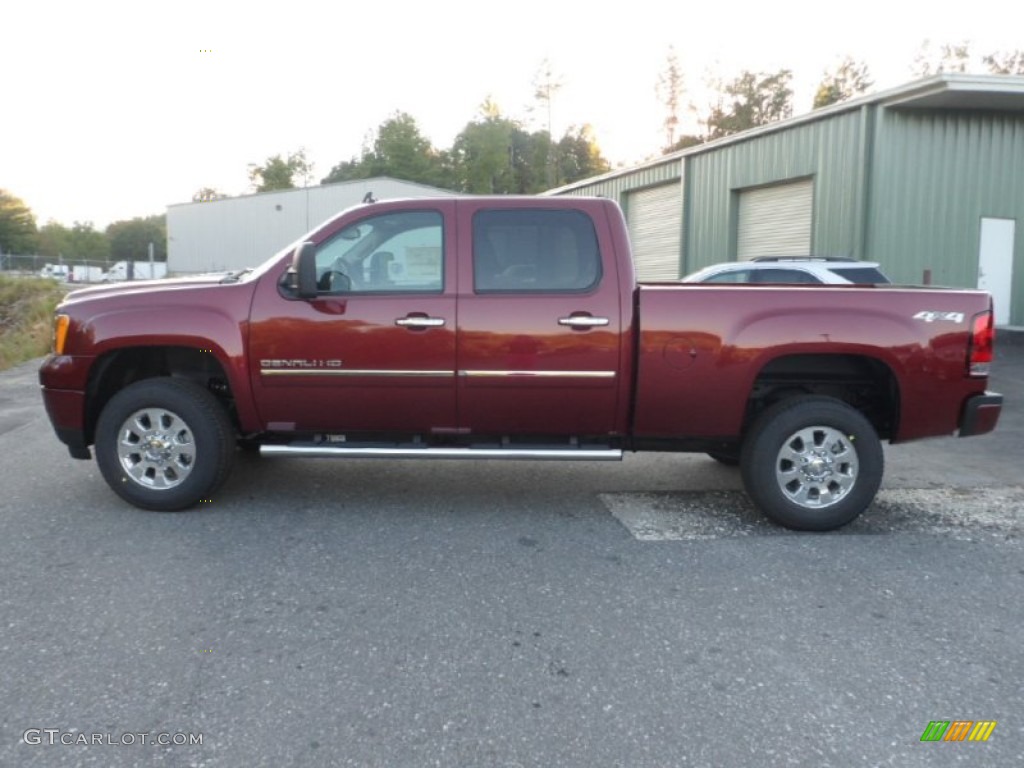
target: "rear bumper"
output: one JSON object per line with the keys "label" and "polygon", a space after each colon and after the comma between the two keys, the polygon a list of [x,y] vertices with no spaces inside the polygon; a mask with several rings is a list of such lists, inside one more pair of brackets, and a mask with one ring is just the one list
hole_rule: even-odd
{"label": "rear bumper", "polygon": [[959,437],[965,437],[978,435],[991,432],[997,424],[1003,403],[1003,395],[986,391],[984,394],[976,395],[966,399],[959,423]]}

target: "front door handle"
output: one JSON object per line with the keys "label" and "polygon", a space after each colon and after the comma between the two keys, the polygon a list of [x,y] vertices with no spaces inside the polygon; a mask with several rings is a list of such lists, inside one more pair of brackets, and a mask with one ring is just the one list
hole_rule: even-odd
{"label": "front door handle", "polygon": [[610,322],[608,318],[574,314],[568,317],[563,317],[558,320],[559,325],[566,326],[576,329],[584,329],[608,326]]}
{"label": "front door handle", "polygon": [[421,315],[415,316],[411,315],[406,317],[396,319],[395,323],[397,326],[414,329],[423,329],[437,327],[442,327],[446,324],[444,318]]}

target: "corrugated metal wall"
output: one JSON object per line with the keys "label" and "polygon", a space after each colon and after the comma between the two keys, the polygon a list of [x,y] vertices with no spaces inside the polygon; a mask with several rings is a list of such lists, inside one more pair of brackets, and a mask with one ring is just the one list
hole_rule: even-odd
{"label": "corrugated metal wall", "polygon": [[627,206],[627,192],[679,180],[681,172],[681,161],[677,158],[672,160],[643,168],[608,179],[595,181],[570,190],[563,194],[578,196],[597,196],[614,200],[625,210]]}
{"label": "corrugated metal wall", "polygon": [[1012,218],[1018,222],[1014,256],[1013,325],[1024,325],[1024,115],[921,111],[888,109],[879,112],[872,172],[872,202],[869,213],[869,251],[896,281],[920,283],[925,269],[931,269],[933,284],[976,287],[981,217]]}
{"label": "corrugated metal wall", "polygon": [[733,260],[737,257],[737,225],[739,194],[742,190],[802,178],[811,178],[814,184],[814,209],[812,254],[850,257],[857,254],[859,211],[863,197],[859,162],[863,132],[861,110],[856,110],[707,151],[686,156],[686,196],[689,204],[685,226],[684,274],[715,263]]}
{"label": "corrugated metal wall", "polygon": [[299,189],[272,192],[205,202],[169,206],[167,213],[168,241],[168,268],[171,273],[184,274],[244,268],[258,265],[304,234],[343,210],[362,201],[365,194],[371,191],[376,199],[404,197],[436,197],[453,195],[450,191],[388,178],[379,178]]}

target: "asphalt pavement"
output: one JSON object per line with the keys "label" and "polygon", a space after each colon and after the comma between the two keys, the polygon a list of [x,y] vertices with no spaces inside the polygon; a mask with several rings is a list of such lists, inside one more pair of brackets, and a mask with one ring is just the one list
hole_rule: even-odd
{"label": "asphalt pavement", "polygon": [[[0,375],[0,766],[715,766],[1024,766],[1024,472],[1024,346],[1006,345],[999,350],[991,386],[1008,396],[1001,425],[994,435],[888,447],[885,489],[864,518],[838,533],[799,535],[761,521],[741,493],[738,473],[703,456],[633,455],[620,464],[275,460],[240,455],[234,474],[210,504],[186,513],[151,513],[127,506],[105,487],[94,462],[73,461],[53,435],[39,400],[34,362]],[[988,741],[921,742],[929,722],[996,721]]]}

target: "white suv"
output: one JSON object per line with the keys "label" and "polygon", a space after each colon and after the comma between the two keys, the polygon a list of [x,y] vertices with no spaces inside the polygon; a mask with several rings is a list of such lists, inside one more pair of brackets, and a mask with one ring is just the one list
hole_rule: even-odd
{"label": "white suv", "polygon": [[772,284],[887,284],[891,282],[881,271],[877,263],[844,258],[807,256],[803,257],[760,257],[747,261],[721,263],[704,268],[683,278],[681,282],[688,282],[733,284],[738,283]]}

